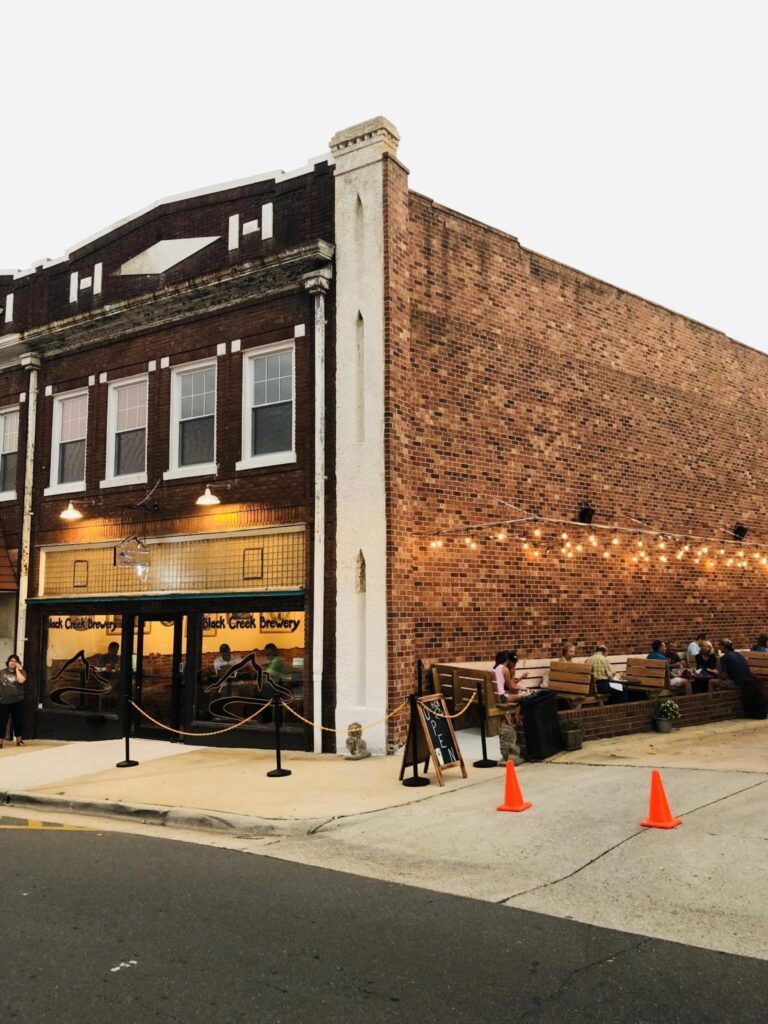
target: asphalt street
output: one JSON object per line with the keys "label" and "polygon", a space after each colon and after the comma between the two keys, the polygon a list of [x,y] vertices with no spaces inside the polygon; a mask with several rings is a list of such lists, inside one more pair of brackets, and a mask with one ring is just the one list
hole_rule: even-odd
{"label": "asphalt street", "polygon": [[[235,851],[118,833],[33,826],[15,813],[0,820],[0,873],[4,882],[0,1019],[45,1024],[144,1024],[148,1022],[344,1022],[472,1022],[484,1020],[540,1024],[562,1019],[593,1024],[764,1023],[768,998],[768,967],[764,961],[696,948],[502,906]],[[450,835],[435,834],[434,844],[450,844]]]}

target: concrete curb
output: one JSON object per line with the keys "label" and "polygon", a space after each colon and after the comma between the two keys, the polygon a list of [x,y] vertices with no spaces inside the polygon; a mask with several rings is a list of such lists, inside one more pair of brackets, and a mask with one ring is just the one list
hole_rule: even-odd
{"label": "concrete curb", "polygon": [[38,808],[101,817],[118,817],[171,828],[214,831],[251,838],[306,835],[315,831],[333,818],[291,819],[266,819],[252,816],[178,807],[160,807],[149,805],[136,805],[45,795],[23,792],[0,792],[0,805]]}

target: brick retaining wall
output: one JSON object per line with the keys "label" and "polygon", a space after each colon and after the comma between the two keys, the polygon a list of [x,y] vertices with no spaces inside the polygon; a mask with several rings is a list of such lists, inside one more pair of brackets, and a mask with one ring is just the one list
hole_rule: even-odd
{"label": "brick retaining wall", "polygon": [[[647,700],[619,705],[590,706],[583,708],[558,712],[562,720],[578,721],[583,725],[585,741],[644,732],[653,731],[652,716],[653,701]],[[679,727],[695,726],[712,722],[744,717],[740,695],[734,691],[719,691],[714,693],[675,697],[681,711]],[[525,740],[522,730],[517,730],[522,754],[526,757]]]}

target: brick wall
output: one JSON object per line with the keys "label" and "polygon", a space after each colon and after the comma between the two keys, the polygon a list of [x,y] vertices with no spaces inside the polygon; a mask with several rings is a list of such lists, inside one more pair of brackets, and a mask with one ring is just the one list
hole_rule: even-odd
{"label": "brick wall", "polygon": [[583,501],[597,509],[596,523],[632,525],[632,516],[660,530],[713,537],[741,521],[751,529],[748,539],[766,537],[762,467],[768,458],[768,396],[764,388],[766,356],[727,339],[724,335],[524,249],[516,240],[409,193],[408,249],[409,345],[390,344],[388,353],[392,548],[390,634],[392,703],[410,686],[415,660],[467,661],[491,658],[495,650],[514,645],[527,657],[554,656],[564,639],[575,641],[580,656],[598,639],[614,650],[645,652],[656,635],[683,647],[701,627],[747,646],[768,621],[768,573],[758,565],[745,571],[693,564],[692,555],[643,568],[630,562],[626,540],[606,558],[589,548],[570,561],[560,553],[562,525],[545,525],[538,559],[520,545],[531,529],[511,524],[507,541],[496,541],[493,527],[471,534],[474,551],[454,532],[438,550],[429,547],[434,534],[517,517],[509,503],[541,516],[572,519]]}
{"label": "brick wall", "polygon": [[[619,705],[588,706],[584,708],[558,712],[562,719],[580,722],[584,731],[584,739],[588,740],[648,731],[653,729],[652,715],[653,703],[650,699]],[[679,727],[702,725],[712,722],[743,717],[742,702],[737,691],[719,691],[714,693],[677,696],[673,698],[680,708],[681,716],[678,722]]]}

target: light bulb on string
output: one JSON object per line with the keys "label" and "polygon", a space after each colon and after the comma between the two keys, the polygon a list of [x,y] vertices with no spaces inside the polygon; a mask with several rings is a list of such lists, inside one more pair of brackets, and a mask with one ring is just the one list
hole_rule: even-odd
{"label": "light bulb on string", "polygon": [[533,534],[534,537],[539,538],[542,536],[542,530],[538,527],[534,529]]}
{"label": "light bulb on string", "polygon": [[618,536],[618,535],[615,534],[612,539],[610,543],[614,546],[618,546],[620,544],[620,540]]}
{"label": "light bulb on string", "polygon": [[568,534],[567,532],[563,532],[561,535],[561,539],[564,541],[567,541],[568,539]]}
{"label": "light bulb on string", "polygon": [[611,556],[610,550],[606,550],[602,552],[602,557],[605,559],[609,559]]}
{"label": "light bulb on string", "polygon": [[473,541],[470,541],[470,550],[476,550],[477,548],[477,543]]}

